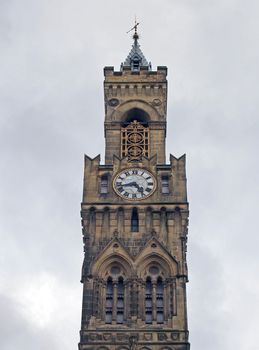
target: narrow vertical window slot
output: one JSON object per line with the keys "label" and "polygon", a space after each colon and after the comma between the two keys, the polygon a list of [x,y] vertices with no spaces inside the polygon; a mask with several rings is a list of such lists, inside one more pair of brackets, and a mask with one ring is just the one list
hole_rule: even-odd
{"label": "narrow vertical window slot", "polygon": [[119,278],[118,283],[118,288],[117,305],[117,323],[122,324],[124,320],[124,287],[123,278]]}
{"label": "narrow vertical window slot", "polygon": [[106,317],[105,322],[109,324],[112,323],[112,316],[113,298],[113,286],[112,279],[110,278],[108,278],[106,288]]}
{"label": "narrow vertical window slot", "polygon": [[157,323],[163,323],[164,321],[164,288],[162,280],[160,276],[157,281],[156,298],[157,316]]}
{"label": "narrow vertical window slot", "polygon": [[137,208],[133,208],[132,212],[131,221],[131,232],[138,232],[139,230],[139,221],[138,212]]}
{"label": "narrow vertical window slot", "polygon": [[145,322],[148,324],[152,324],[152,285],[150,277],[149,279],[148,277],[146,281],[145,296]]}

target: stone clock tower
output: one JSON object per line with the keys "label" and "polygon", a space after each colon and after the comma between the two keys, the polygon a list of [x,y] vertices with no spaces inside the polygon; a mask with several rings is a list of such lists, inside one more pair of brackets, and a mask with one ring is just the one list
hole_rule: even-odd
{"label": "stone clock tower", "polygon": [[104,67],[104,76],[105,120],[104,124],[105,138],[105,163],[101,164],[99,154],[96,158],[85,157],[83,198],[81,210],[85,256],[82,271],[83,295],[82,315],[79,350],[189,350],[186,302],[187,265],[186,260],[188,220],[188,206],[186,188],[185,156],[177,158],[170,154],[170,162],[166,163],[165,152],[167,97],[167,67],[160,66],[153,70],[140,49],[136,27],[131,51],[118,72],[112,67]]}

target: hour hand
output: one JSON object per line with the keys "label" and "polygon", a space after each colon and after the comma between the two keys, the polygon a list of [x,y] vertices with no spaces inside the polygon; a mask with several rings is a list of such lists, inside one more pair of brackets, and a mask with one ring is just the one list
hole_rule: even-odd
{"label": "hour hand", "polygon": [[132,182],[122,185],[123,186],[136,187],[139,192],[142,193],[143,193],[144,190],[142,186],[139,186],[137,182],[133,181],[135,182]]}
{"label": "hour hand", "polygon": [[125,187],[123,186],[128,187],[138,187],[138,184],[135,182],[130,182],[128,183],[120,185],[122,186]]}

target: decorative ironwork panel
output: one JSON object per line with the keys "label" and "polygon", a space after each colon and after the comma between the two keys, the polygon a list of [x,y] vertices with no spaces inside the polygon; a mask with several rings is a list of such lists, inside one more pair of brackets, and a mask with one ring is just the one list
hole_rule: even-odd
{"label": "decorative ironwork panel", "polygon": [[129,124],[126,128],[121,129],[121,157],[127,157],[129,162],[141,161],[143,156],[149,157],[149,127],[144,127],[141,123],[135,120]]}

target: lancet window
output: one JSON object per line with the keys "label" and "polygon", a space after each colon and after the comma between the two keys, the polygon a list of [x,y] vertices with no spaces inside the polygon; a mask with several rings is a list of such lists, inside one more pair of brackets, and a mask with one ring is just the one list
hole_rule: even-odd
{"label": "lancet window", "polygon": [[121,277],[117,280],[113,280],[110,276],[107,281],[106,288],[106,295],[105,318],[105,322],[109,324],[112,323],[113,320],[120,324],[124,322],[124,302],[125,304],[124,297],[124,281],[122,277]]}
{"label": "lancet window", "polygon": [[151,281],[151,277],[147,277],[145,287],[145,321],[147,324],[151,324],[154,320],[158,323],[163,323],[164,321],[164,286],[163,281],[161,277],[158,277],[156,281]]}
{"label": "lancet window", "polygon": [[106,288],[106,314],[105,312],[106,316],[105,322],[108,323],[112,323],[112,319],[113,301],[113,283],[111,278],[108,278]]}
{"label": "lancet window", "polygon": [[138,232],[139,230],[139,221],[138,212],[137,208],[133,208],[131,218],[131,232]]}
{"label": "lancet window", "polygon": [[145,321],[147,324],[151,324],[153,319],[152,314],[152,285],[150,277],[149,279],[148,277],[146,281],[145,292]]}
{"label": "lancet window", "polygon": [[123,323],[124,317],[124,286],[123,279],[121,278],[119,278],[118,282],[118,286],[117,303],[117,323]]}
{"label": "lancet window", "polygon": [[161,278],[159,277],[157,281],[156,292],[156,303],[157,319],[157,323],[163,323],[164,321],[164,288],[163,283]]}

